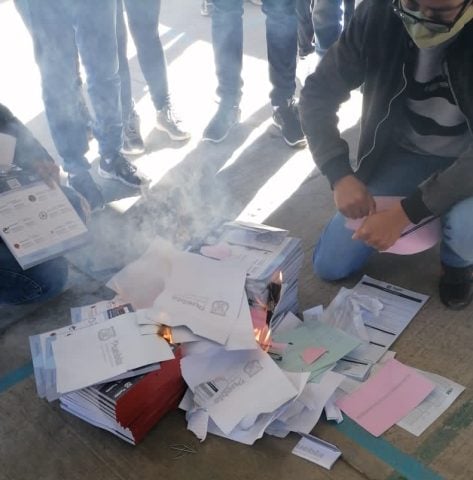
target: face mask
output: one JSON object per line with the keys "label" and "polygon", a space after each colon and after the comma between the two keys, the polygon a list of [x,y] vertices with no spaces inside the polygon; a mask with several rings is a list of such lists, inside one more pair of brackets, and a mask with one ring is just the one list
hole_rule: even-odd
{"label": "face mask", "polygon": [[[473,6],[469,6],[465,11],[448,32],[436,32],[421,23],[410,24],[404,20],[403,23],[408,33],[416,45],[421,49],[435,47],[447,41],[457,35],[469,21],[473,20]],[[402,6],[405,11],[422,19],[427,19],[427,17],[420,15],[419,12],[412,11]]]}

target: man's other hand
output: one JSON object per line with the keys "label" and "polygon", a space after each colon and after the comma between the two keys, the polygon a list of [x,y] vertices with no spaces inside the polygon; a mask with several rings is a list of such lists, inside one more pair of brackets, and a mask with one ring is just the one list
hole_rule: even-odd
{"label": "man's other hand", "polygon": [[44,180],[46,184],[52,188],[54,188],[55,184],[60,184],[60,172],[59,168],[55,163],[48,160],[43,159],[39,159],[32,163],[31,168],[34,171]]}
{"label": "man's other hand", "polygon": [[346,218],[356,219],[364,217],[375,212],[376,208],[375,200],[374,199],[364,184],[353,175],[348,175],[337,181],[334,185],[334,200],[337,208]]}
{"label": "man's other hand", "polygon": [[387,210],[369,215],[362,224],[355,232],[352,238],[364,241],[368,245],[380,251],[388,250],[400,237],[403,230],[409,225],[410,221],[399,202],[397,205]]}

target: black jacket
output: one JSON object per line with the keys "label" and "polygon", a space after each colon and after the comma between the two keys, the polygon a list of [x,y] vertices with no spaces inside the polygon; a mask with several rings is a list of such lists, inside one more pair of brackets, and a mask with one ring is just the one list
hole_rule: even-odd
{"label": "black jacket", "polygon": [[[303,129],[307,137],[312,154],[319,168],[332,184],[342,177],[354,173],[349,161],[347,142],[341,139],[337,126],[337,112],[340,104],[349,99],[350,91],[364,84],[360,140],[355,171],[358,178],[366,182],[383,152],[393,141],[392,135],[401,119],[405,98],[404,93],[407,77],[413,69],[417,50],[399,18],[391,10],[391,0],[364,0],[339,40],[326,54],[313,74],[308,77],[301,94],[300,111]],[[417,223],[423,218],[432,214],[443,214],[458,201],[473,196],[473,21],[466,25],[447,50],[447,66],[450,85],[459,107],[466,117],[472,140],[472,147],[448,168],[425,181],[410,197],[403,201],[403,206],[411,221]]]}

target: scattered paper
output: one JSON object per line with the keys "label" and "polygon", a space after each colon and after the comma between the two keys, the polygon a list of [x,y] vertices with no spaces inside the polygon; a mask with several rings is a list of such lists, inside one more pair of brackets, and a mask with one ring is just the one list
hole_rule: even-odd
{"label": "scattered paper", "polygon": [[14,155],[16,146],[16,138],[11,135],[0,133],[0,171],[8,171],[12,165],[14,159]]}
{"label": "scattered paper", "polygon": [[323,347],[307,347],[309,348],[305,348],[301,355],[301,356],[305,363],[310,365],[314,362],[324,354],[327,352],[327,349]]}
{"label": "scattered paper", "polygon": [[434,385],[413,369],[402,364],[396,360],[392,359],[372,377],[352,393],[338,400],[336,404],[340,409],[374,436],[379,436],[404,417],[427,397],[434,390]]}
{"label": "scattered paper", "polygon": [[444,413],[465,389],[465,387],[442,376],[420,370],[415,370],[420,374],[432,382],[435,386],[434,390],[428,395],[426,399],[407,415],[396,424],[414,435],[418,436],[422,434],[440,415]]}
{"label": "scattered paper", "polygon": [[329,470],[330,470],[335,462],[341,455],[341,451],[335,446],[312,435],[304,435],[291,452],[296,455],[319,465]]}

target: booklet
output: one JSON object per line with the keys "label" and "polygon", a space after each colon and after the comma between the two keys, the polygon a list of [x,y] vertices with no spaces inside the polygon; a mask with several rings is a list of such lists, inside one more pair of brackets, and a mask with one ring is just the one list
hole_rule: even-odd
{"label": "booklet", "polygon": [[24,270],[61,255],[70,250],[86,243],[89,237],[88,230],[59,186],[51,187],[47,185],[34,174],[16,170],[11,170],[9,174],[0,176],[0,235],[7,247]]}

